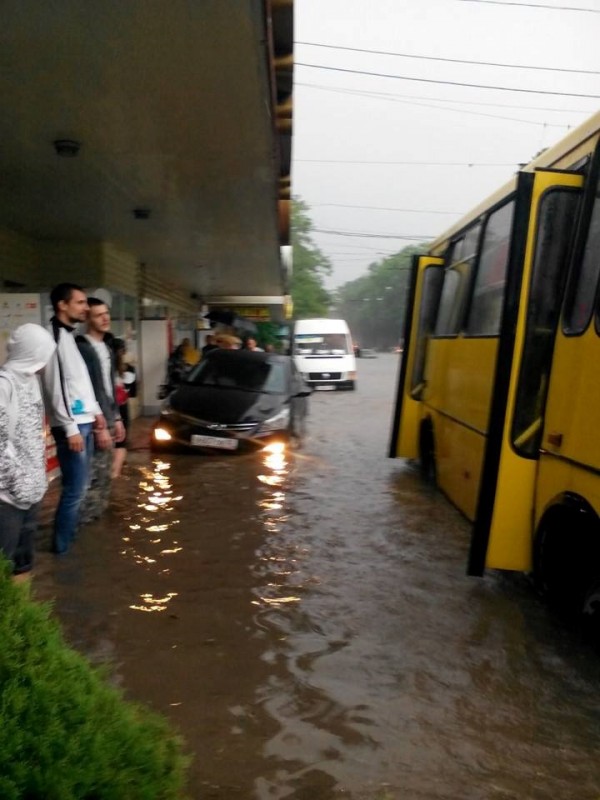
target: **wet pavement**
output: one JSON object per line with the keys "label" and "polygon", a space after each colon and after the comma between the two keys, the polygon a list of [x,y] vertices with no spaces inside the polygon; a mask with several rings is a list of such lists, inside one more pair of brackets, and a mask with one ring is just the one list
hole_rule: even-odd
{"label": "wet pavement", "polygon": [[112,508],[100,522],[86,527],[70,554],[59,559],[41,551],[34,586],[38,597],[52,600],[69,640],[98,662],[109,662],[115,680],[133,697],[166,714],[181,729],[194,760],[190,775],[191,797],[254,800],[513,800],[597,800],[600,796],[600,704],[598,700],[599,657],[588,650],[545,609],[522,576],[489,575],[483,580],[464,576],[469,530],[464,519],[406,463],[385,458],[399,357],[384,353],[376,359],[360,360],[357,392],[316,392],[311,398],[310,433],[305,445],[281,458],[261,454],[153,456],[146,447],[148,421],[138,421],[126,472],[114,487]]}

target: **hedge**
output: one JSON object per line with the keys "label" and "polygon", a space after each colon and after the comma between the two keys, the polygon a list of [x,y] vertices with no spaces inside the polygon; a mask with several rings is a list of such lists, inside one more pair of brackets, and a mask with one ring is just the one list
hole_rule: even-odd
{"label": "hedge", "polygon": [[5,800],[182,800],[188,759],[184,754],[182,740],[169,726],[165,719],[138,704],[125,700],[121,691],[109,683],[106,670],[92,665],[65,642],[58,624],[50,615],[50,606],[31,600],[27,585],[16,585],[10,580],[8,563],[0,558],[0,799]]}

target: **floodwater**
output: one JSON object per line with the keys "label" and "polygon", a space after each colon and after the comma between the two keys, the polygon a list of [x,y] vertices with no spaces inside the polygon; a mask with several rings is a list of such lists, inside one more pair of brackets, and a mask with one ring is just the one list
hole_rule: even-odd
{"label": "floodwater", "polygon": [[317,392],[311,397],[310,434],[304,447],[280,458],[261,455],[177,455],[156,459],[144,448],[130,454],[126,475],[115,485],[113,507],[102,522],[87,527],[70,554],[59,561],[42,552],[35,584],[37,596],[52,600],[70,641],[96,661],[107,662],[127,694],[166,714],[182,732],[194,759],[190,775],[190,796],[226,800],[513,800],[597,800],[600,796],[600,704],[598,698],[599,660],[540,603],[524,577],[489,575],[483,580],[465,577],[469,526],[438,492],[423,484],[410,464],[385,458],[399,357],[388,354],[360,361],[357,392]]}

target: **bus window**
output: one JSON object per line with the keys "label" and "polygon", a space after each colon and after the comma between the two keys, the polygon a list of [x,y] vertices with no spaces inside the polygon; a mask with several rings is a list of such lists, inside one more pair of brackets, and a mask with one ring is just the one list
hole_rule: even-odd
{"label": "bus window", "polygon": [[449,255],[448,266],[445,272],[439,311],[435,329],[435,336],[446,336],[458,334],[461,329],[470,285],[473,266],[476,256],[481,225],[477,224],[469,229],[463,237],[453,242]]}
{"label": "bus window", "polygon": [[575,265],[571,278],[574,285],[568,291],[565,309],[563,329],[566,334],[581,334],[587,327],[591,318],[600,274],[600,179],[596,186],[595,197],[588,229],[586,241],[580,263]]}
{"label": "bus window", "polygon": [[439,306],[441,289],[444,278],[444,272],[442,267],[434,266],[429,266],[424,269],[421,307],[420,309],[414,360],[411,383],[411,395],[415,396],[419,395],[423,383],[426,351],[426,345],[427,339],[432,333]]}
{"label": "bus window", "polygon": [[512,431],[513,445],[519,454],[526,457],[537,457],[542,434],[542,421],[546,399],[556,324],[558,317],[569,249],[576,220],[577,204],[580,196],[579,192],[564,190],[550,191],[544,196],[540,204],[535,254],[532,269],[523,353],[520,369]]}
{"label": "bus window", "polygon": [[466,331],[470,335],[499,335],[511,231],[514,208],[513,200],[491,214],[486,223]]}
{"label": "bus window", "polygon": [[455,313],[458,303],[461,278],[460,273],[454,269],[447,269],[444,274],[442,291],[438,315],[435,328],[435,336],[455,334]]}

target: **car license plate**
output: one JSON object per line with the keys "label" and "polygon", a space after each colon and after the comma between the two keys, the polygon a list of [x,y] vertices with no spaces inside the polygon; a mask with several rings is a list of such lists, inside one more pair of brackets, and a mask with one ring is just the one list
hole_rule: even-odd
{"label": "car license plate", "polygon": [[319,391],[333,391],[335,390],[335,386],[331,385],[318,385],[314,387]]}
{"label": "car license plate", "polygon": [[238,440],[236,439],[203,435],[191,435],[191,444],[194,446],[201,446],[221,449],[234,450],[238,448]]}

